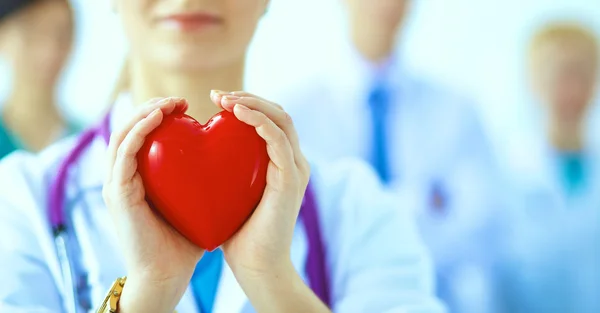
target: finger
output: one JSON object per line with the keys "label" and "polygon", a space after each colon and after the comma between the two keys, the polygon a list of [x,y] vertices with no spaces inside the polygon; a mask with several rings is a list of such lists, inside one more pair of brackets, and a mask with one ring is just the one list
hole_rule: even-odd
{"label": "finger", "polygon": [[140,108],[128,123],[127,123],[118,131],[112,133],[110,143],[114,147],[118,147],[127,134],[137,122],[146,117],[156,109],[161,109],[162,112],[167,115],[173,113],[179,113],[187,111],[187,102],[181,98],[161,98],[151,100]]}
{"label": "finger", "polygon": [[131,181],[137,170],[137,154],[142,147],[144,143],[146,136],[152,132],[155,128],[159,126],[163,119],[164,114],[161,110],[157,108],[149,115],[134,125],[119,147],[113,170],[113,182],[120,184],[125,184]]}
{"label": "finger", "polygon": [[258,96],[247,92],[237,91],[238,92],[224,93],[218,94],[221,100],[221,105],[224,109],[228,111],[232,111],[235,104],[231,102],[241,98],[248,98],[255,99],[262,102],[263,106],[267,106],[280,111],[284,111],[284,108],[278,104]]}
{"label": "finger", "polygon": [[117,150],[126,136],[136,123],[146,117],[152,112],[157,109],[161,110],[163,114],[182,113],[186,111],[188,106],[187,102],[183,99],[179,98],[158,98],[149,101],[147,104],[143,105],[137,113],[126,124],[122,126],[120,130],[112,132],[108,148],[108,163],[107,168],[110,169],[106,172],[108,173],[107,181],[110,181],[117,153]]}
{"label": "finger", "polygon": [[288,169],[295,167],[295,165],[292,148],[288,139],[284,132],[272,121],[264,114],[258,111],[250,109],[242,105],[236,105],[234,109],[234,113],[239,120],[255,128],[259,136],[263,138],[267,145],[267,151],[271,160],[277,168],[285,172]]}
{"label": "finger", "polygon": [[[218,90],[211,90],[210,94],[210,98],[213,103],[218,107],[221,109],[225,110],[222,105],[221,102],[223,95],[227,94],[226,92]],[[230,111],[232,110],[227,110]]]}
{"label": "finger", "polygon": [[301,150],[298,135],[290,115],[284,111],[282,106],[254,94],[243,91],[226,92],[215,90],[211,95],[213,101],[220,107],[228,111],[232,111],[234,106],[238,103],[262,112],[285,132],[289,139],[294,153],[294,159],[297,166],[306,177],[310,176],[310,166]]}
{"label": "finger", "polygon": [[248,97],[253,97],[270,103],[283,111],[283,107],[273,102],[269,102],[269,101],[253,94],[242,91],[229,92],[218,90],[211,90],[210,95],[211,100],[220,108],[232,112],[233,110],[233,105],[225,107],[223,106],[222,99],[227,96]]}
{"label": "finger", "polygon": [[234,91],[229,93],[233,96],[244,97],[251,97],[259,99],[263,101],[271,103],[271,104],[280,109],[283,110],[284,108],[280,105],[269,100],[254,94],[244,91]]}
{"label": "finger", "polygon": [[157,105],[170,105],[170,98],[154,98],[149,101],[133,116],[129,122],[124,125],[118,130],[113,131],[111,134],[107,151],[108,151],[108,163],[107,168],[110,169],[106,172],[108,173],[107,181],[110,181],[110,177],[112,176],[112,171],[117,152],[116,152],[121,143],[127,134],[136,123],[143,118],[155,110]]}
{"label": "finger", "polygon": [[298,136],[291,117],[288,113],[284,111],[282,107],[276,104],[253,95],[249,94],[246,96],[228,95],[222,96],[222,103],[223,107],[231,111],[237,103],[245,106],[252,110],[258,111],[264,114],[285,132],[293,146],[298,143]]}
{"label": "finger", "polygon": [[308,164],[305,159],[300,147],[298,135],[290,115],[286,112],[278,105],[271,102],[247,93],[245,93],[247,96],[227,95],[223,96],[222,101],[223,107],[228,108],[233,108],[237,103],[245,106],[252,110],[260,111],[264,114],[280,128],[284,131],[290,142],[294,155],[294,159],[297,166],[303,171],[307,171]]}

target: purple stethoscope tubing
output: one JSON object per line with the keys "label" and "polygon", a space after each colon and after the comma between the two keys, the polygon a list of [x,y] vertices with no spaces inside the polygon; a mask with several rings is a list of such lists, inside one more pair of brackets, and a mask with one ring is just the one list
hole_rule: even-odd
{"label": "purple stethoscope tubing", "polygon": [[[99,126],[89,129],[80,135],[75,146],[63,161],[58,168],[57,174],[50,187],[48,198],[48,216],[54,236],[57,253],[60,262],[65,288],[72,291],[67,294],[65,299],[71,308],[70,312],[76,313],[79,302],[75,287],[67,242],[67,225],[64,200],[69,169],[76,164],[82,154],[93,142],[97,136],[101,136],[108,145],[110,138],[110,112],[102,120]],[[303,222],[308,242],[308,253],[305,268],[309,281],[309,285],[313,291],[327,306],[331,307],[329,274],[326,259],[326,253],[322,235],[317,203],[313,186],[309,182],[300,212],[300,217]]]}

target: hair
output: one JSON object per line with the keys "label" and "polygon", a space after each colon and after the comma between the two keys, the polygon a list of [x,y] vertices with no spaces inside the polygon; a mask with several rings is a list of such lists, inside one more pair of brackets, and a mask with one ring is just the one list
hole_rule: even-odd
{"label": "hair", "polygon": [[530,59],[535,59],[536,52],[543,46],[549,43],[556,43],[571,44],[575,42],[585,45],[593,54],[593,61],[595,65],[598,65],[600,57],[600,45],[598,41],[598,38],[592,29],[578,22],[551,22],[540,28],[532,37],[529,46],[529,55]]}
{"label": "hair", "polygon": [[2,0],[4,1],[0,1],[0,20],[3,20],[19,11],[25,7],[35,2],[35,0]]}

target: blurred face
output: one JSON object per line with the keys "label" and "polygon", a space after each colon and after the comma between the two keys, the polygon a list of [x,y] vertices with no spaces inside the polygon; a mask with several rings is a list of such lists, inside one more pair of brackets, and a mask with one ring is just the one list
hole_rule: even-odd
{"label": "blurred face", "polygon": [[[376,26],[389,29],[396,29],[402,22],[406,13],[410,0],[344,0],[348,8],[351,19],[361,21],[363,27],[371,27]],[[361,25],[356,26],[361,27]]]}
{"label": "blurred face", "polygon": [[129,40],[131,54],[131,58],[140,58],[146,62],[176,70],[186,70],[190,71],[222,67],[228,64],[242,60],[255,31],[258,21],[265,11],[269,0],[113,0],[117,10],[121,16],[126,34]]}
{"label": "blurred face", "polygon": [[23,70],[28,69],[35,72],[34,76],[47,82],[54,82],[60,73],[71,51],[73,32],[73,14],[68,2],[63,0],[41,0],[20,11],[8,24],[10,36],[9,53],[12,60]]}
{"label": "blurred face", "polygon": [[533,88],[540,101],[547,105],[553,116],[563,119],[567,122],[577,122],[585,115],[586,110],[593,100],[597,81],[597,56],[592,48],[581,42],[566,42],[549,42],[539,47],[535,54],[532,69]]}

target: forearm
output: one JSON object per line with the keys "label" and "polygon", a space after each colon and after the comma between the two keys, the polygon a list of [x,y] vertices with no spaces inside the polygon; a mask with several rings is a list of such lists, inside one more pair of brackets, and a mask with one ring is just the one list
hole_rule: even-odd
{"label": "forearm", "polygon": [[316,313],[329,313],[331,312],[302,280],[291,264],[291,263],[279,270],[274,270],[271,272],[262,274],[238,275],[237,279],[257,313],[276,313],[283,312],[296,313],[294,312],[303,313],[307,312]]}
{"label": "forearm", "polygon": [[136,277],[129,277],[124,287],[122,295],[119,304],[119,312],[124,313],[146,312],[149,313],[173,313],[176,307],[186,290],[189,280],[174,279],[170,281],[162,281],[158,282]]}

